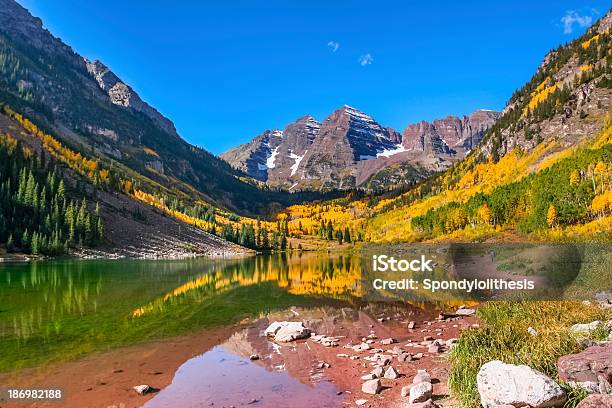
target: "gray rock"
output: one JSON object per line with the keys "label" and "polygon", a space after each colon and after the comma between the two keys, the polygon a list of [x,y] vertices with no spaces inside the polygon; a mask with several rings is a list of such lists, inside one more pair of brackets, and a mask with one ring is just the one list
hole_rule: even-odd
{"label": "gray rock", "polygon": [[372,380],[377,378],[378,377],[374,374],[370,373],[371,374],[368,374],[361,376],[361,380]]}
{"label": "gray rock", "polygon": [[439,353],[441,350],[439,345],[437,344],[431,344],[430,346],[429,344],[428,351],[430,353]]}
{"label": "gray rock", "polygon": [[390,345],[397,342],[395,339],[391,338],[387,338],[382,340],[379,342],[383,345]]}
{"label": "gray rock", "polygon": [[415,384],[423,382],[431,382],[431,377],[429,373],[425,370],[418,370],[418,371],[414,378],[413,379],[413,384]]}
{"label": "gray rock", "polygon": [[391,351],[390,349],[390,353],[397,355],[403,353],[403,349],[401,347],[397,346],[395,346]]}
{"label": "gray rock", "polygon": [[409,397],[409,401],[411,404],[414,403],[426,402],[428,400],[432,397],[432,392],[433,390],[431,382],[421,382],[413,385],[410,389]]}
{"label": "gray rock", "polygon": [[569,382],[568,385],[572,388],[577,389],[581,389],[585,391],[589,394],[594,394],[599,393],[599,387],[598,383],[590,381],[585,381],[587,382]]}
{"label": "gray rock", "polygon": [[476,313],[476,309],[464,308],[462,309],[458,309],[455,313],[456,315],[461,316],[468,316],[473,315]]}
{"label": "gray rock", "polygon": [[593,331],[599,328],[599,327],[604,323],[598,320],[597,320],[592,322],[584,324],[574,324],[574,325],[570,327],[570,332],[574,333],[575,334],[584,334],[588,335],[589,334]]}
{"label": "gray rock", "polygon": [[477,376],[477,386],[481,399],[481,403],[484,408],[491,408],[501,405],[512,405],[518,407],[526,405],[535,408],[552,407],[563,404],[566,400],[566,395],[562,388],[553,380],[542,373],[524,365],[514,365],[495,360],[487,363],[482,366]]}
{"label": "gray rock", "polygon": [[362,384],[362,392],[373,395],[378,394],[381,390],[381,384],[380,380],[376,379],[372,379],[367,381]]}
{"label": "gray rock", "polygon": [[383,377],[384,373],[384,369],[381,367],[377,367],[371,372],[376,378],[380,378]]}
{"label": "gray rock", "polygon": [[601,292],[600,292],[595,295],[595,299],[600,303],[603,303],[612,304],[612,292],[608,291],[603,291]]}
{"label": "gray rock", "polygon": [[397,359],[400,363],[401,362],[411,361],[412,357],[411,354],[407,353],[400,353],[401,354],[398,354]]}
{"label": "gray rock", "polygon": [[399,374],[395,368],[391,367],[390,367],[385,371],[384,376],[384,378],[389,379],[395,379],[399,378]]}
{"label": "gray rock", "polygon": [[598,375],[598,383],[599,393],[604,394],[612,394],[612,385],[605,376],[601,375]]}
{"label": "gray rock", "polygon": [[272,322],[264,332],[265,336],[273,337],[275,342],[288,342],[309,337],[311,330],[305,327],[302,322],[293,322],[284,321],[280,322]]}
{"label": "gray rock", "polygon": [[144,395],[151,390],[150,386],[145,384],[141,384],[143,385],[138,385],[133,387],[134,390],[140,395]]}
{"label": "gray rock", "polygon": [[353,346],[352,349],[356,351],[364,351],[369,350],[371,349],[370,345],[364,342],[360,344]]}

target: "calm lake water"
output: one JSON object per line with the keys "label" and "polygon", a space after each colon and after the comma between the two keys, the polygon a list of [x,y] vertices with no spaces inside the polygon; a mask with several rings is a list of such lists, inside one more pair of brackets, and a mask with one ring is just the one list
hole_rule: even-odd
{"label": "calm lake water", "polygon": [[[189,333],[200,329],[232,325],[249,318],[267,317],[296,308],[300,310],[314,310],[328,317],[337,313],[327,331],[340,321],[345,326],[364,324],[363,309],[377,304],[384,309],[399,303],[404,308],[432,309],[442,306],[456,306],[466,299],[442,292],[434,295],[414,293],[407,297],[398,297],[393,293],[372,291],[369,268],[371,255],[367,253],[295,253],[289,254],[271,254],[232,259],[199,259],[164,261],[142,260],[83,261],[71,260],[0,264],[0,373],[75,359],[93,352]],[[204,401],[206,389],[193,387],[194,378],[214,388],[217,380],[219,386],[230,376],[239,383],[249,382],[252,395],[242,397],[258,400],[257,392],[273,388],[274,394],[267,394],[268,403],[286,394],[299,395],[306,405],[337,406],[340,402],[333,385],[323,382],[314,386],[308,386],[283,370],[284,362],[273,363],[276,349],[260,335],[264,326],[250,328],[204,354],[186,362],[176,373],[174,382],[148,403],[149,407],[163,407],[165,402],[192,390],[193,400]],[[436,270],[430,277],[448,277],[448,272],[464,268],[466,276],[475,276],[482,273],[505,277],[518,273],[530,276],[537,275],[551,259],[559,259],[558,250],[531,248],[510,251],[482,248],[475,252],[437,247],[428,247],[423,251],[436,260]],[[596,287],[609,285],[609,253],[602,259],[599,249],[586,259],[581,251],[581,264],[591,259],[600,271],[585,275],[580,265],[571,268],[571,281],[591,282]],[[249,361],[243,344],[258,345],[258,353],[268,356],[266,369]],[[424,250],[408,247],[399,250],[399,256],[414,258]],[[215,402],[221,405],[232,402],[219,393]],[[218,375],[205,382],[211,366]],[[560,251],[575,258],[576,248]],[[309,400],[309,395],[318,395],[317,400]],[[246,343],[240,336],[250,338]],[[311,372],[302,376],[311,378]],[[556,266],[549,270],[561,270]]]}
{"label": "calm lake water", "polygon": [[[71,260],[0,264],[0,372],[71,358],[93,351],[189,332],[196,329],[235,323],[246,317],[263,315],[271,311],[285,309],[291,306],[315,306],[332,303],[338,307],[363,305],[366,301],[392,300],[396,293],[371,290],[370,253],[386,253],[397,250],[397,257],[416,258],[423,253],[435,260],[436,272],[428,277],[448,278],[448,270],[464,269],[463,276],[517,274],[535,276],[549,264],[547,275],[558,274],[562,267],[579,260],[562,279],[556,278],[556,288],[566,281],[592,282],[594,287],[609,286],[611,252],[608,246],[585,249],[572,246],[560,247],[514,247],[506,248],[486,246],[463,248],[401,246],[399,250],[385,247],[359,253],[303,253],[258,255],[235,259],[196,259],[167,261],[145,260]],[[423,305],[428,301],[445,302],[459,302],[461,298],[443,291],[434,295],[430,293],[411,293],[402,300]]]}
{"label": "calm lake water", "polygon": [[88,261],[72,260],[43,262],[0,264],[0,372],[71,358],[90,352],[161,337],[177,335],[201,328],[231,324],[244,318],[294,306],[312,306],[332,302],[351,304],[360,299],[360,260],[357,255],[297,254],[276,254],[227,260],[196,259],[173,261],[118,260],[108,261]]}

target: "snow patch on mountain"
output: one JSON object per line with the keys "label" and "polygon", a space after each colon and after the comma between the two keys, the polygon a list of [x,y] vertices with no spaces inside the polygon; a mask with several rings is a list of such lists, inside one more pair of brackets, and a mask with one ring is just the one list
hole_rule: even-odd
{"label": "snow patch on mountain", "polygon": [[277,146],[272,152],[270,156],[267,158],[266,163],[266,168],[271,169],[275,167],[275,161],[277,154],[278,156],[278,151],[279,147]]}
{"label": "snow patch on mountain", "polygon": [[390,157],[397,154],[408,151],[410,149],[406,149],[402,144],[398,144],[394,149],[386,149],[378,153],[376,157]]}
{"label": "snow patch on mountain", "polygon": [[302,160],[308,151],[307,149],[302,156],[298,155],[292,152],[290,153],[289,157],[295,160],[295,163],[290,167],[291,171],[291,176],[295,175]]}

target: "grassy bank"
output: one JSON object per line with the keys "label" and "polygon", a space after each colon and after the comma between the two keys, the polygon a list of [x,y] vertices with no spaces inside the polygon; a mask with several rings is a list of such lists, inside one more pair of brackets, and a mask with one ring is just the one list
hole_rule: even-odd
{"label": "grassy bank", "polygon": [[[595,320],[612,319],[612,310],[605,311],[595,306],[588,306],[576,301],[499,301],[488,303],[479,309],[478,316],[482,321],[480,327],[468,330],[461,335],[459,342],[449,357],[452,367],[449,379],[451,390],[464,408],[479,407],[479,397],[476,385],[476,376],[481,366],[488,361],[497,360],[513,364],[524,364],[545,373],[553,378],[557,378],[556,362],[560,356],[580,351],[580,346],[567,330],[572,324],[589,322]],[[567,406],[573,406],[580,396],[571,396]],[[533,336],[528,333],[528,327],[532,327],[538,331],[538,336]]]}

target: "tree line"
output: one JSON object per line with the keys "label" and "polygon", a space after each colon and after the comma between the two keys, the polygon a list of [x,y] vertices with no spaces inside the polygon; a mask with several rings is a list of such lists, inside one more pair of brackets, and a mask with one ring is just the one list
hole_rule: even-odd
{"label": "tree line", "polygon": [[89,210],[86,199],[74,200],[68,197],[64,182],[57,167],[43,155],[37,155],[9,135],[0,135],[0,244],[4,244],[8,251],[16,251],[35,254],[54,255],[67,254],[70,248],[96,245],[104,237],[104,228],[97,204],[93,212]]}

